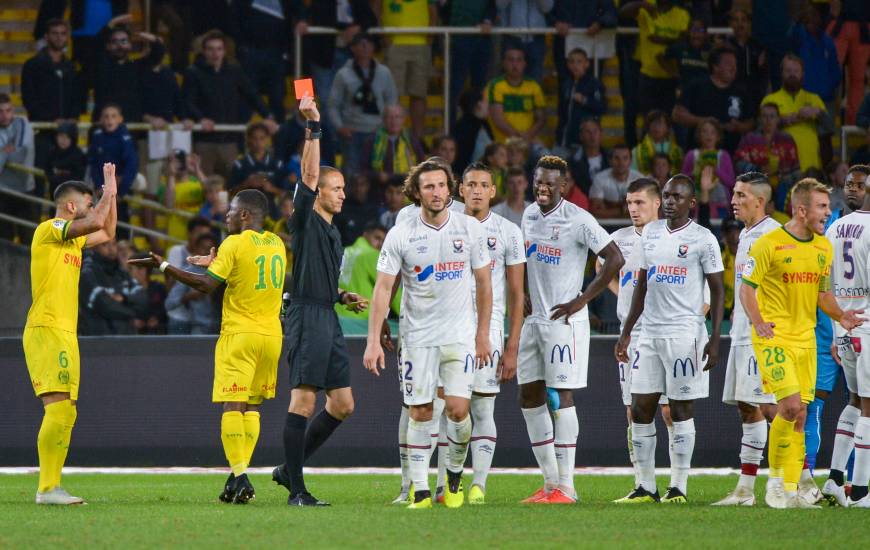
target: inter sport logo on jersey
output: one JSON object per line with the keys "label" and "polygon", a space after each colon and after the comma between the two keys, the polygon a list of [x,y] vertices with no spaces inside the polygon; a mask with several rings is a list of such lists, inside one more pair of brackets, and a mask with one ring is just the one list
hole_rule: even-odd
{"label": "inter sport logo on jersey", "polygon": [[527,259],[532,259],[545,264],[559,265],[562,257],[562,249],[545,244],[532,243],[528,241],[525,242]]}
{"label": "inter sport logo on jersey", "polygon": [[414,269],[418,281],[423,282],[433,276],[435,281],[452,280],[457,280],[463,278],[464,268],[464,261],[458,261],[454,262],[440,262],[435,264],[431,264],[425,267],[415,266]]}
{"label": "inter sport logo on jersey", "polygon": [[637,283],[637,278],[638,272],[634,271],[622,271],[620,275],[620,287],[624,287],[631,282],[634,287]]}
{"label": "inter sport logo on jersey", "polygon": [[684,266],[662,265],[651,266],[647,274],[647,280],[658,283],[677,285],[685,285],[688,269]]}

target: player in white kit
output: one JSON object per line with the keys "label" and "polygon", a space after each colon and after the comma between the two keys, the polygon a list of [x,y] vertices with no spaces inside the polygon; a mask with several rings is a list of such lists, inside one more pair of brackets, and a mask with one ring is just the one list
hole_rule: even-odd
{"label": "player in white kit", "polygon": [[[537,163],[534,176],[535,203],[526,208],[522,221],[528,277],[528,287],[532,310],[522,327],[517,373],[521,405],[534,454],[544,476],[544,487],[522,502],[548,504],[575,503],[574,475],[576,446],[579,429],[572,391],[586,386],[590,330],[586,304],[603,291],[624,263],[619,249],[592,215],[561,197],[561,185],[567,173],[567,164],[557,156],[544,156]],[[605,260],[602,269],[581,295],[584,273],[589,249]],[[547,388],[558,390],[560,405],[551,418],[547,404]]]}
{"label": "player in white kit", "polygon": [[[742,434],[740,455],[741,471],[737,486],[729,495],[712,505],[719,506],[753,506],[756,500],[754,490],[757,473],[767,441],[768,421],[772,421],[776,414],[776,400],[774,396],[763,391],[756,358],[752,346],[750,322],[739,300],[735,300],[731,331],[731,341],[722,400],[728,404],[737,406],[742,424]],[[735,217],[745,225],[740,234],[735,263],[734,296],[739,295],[743,268],[748,258],[750,247],[761,236],[779,227],[779,223],[765,214],[765,206],[770,201],[772,189],[767,176],[758,172],[751,172],[738,177],[734,188],[731,203]]]}
{"label": "player in white kit", "polygon": [[[711,232],[690,219],[689,214],[696,204],[694,183],[687,175],[676,175],[666,183],[662,193],[664,219],[646,225],[641,238],[642,261],[630,310],[616,346],[617,361],[629,362],[628,351],[634,326],[643,314],[644,320],[631,379],[632,407],[632,443],[640,474],[640,484],[636,491],[659,501],[655,478],[655,457],[656,435],[654,416],[662,392],[669,398],[674,431],[670,486],[661,502],[686,503],[686,486],[695,440],[693,401],[708,396],[709,380],[707,370],[716,365],[724,303],[723,266],[718,242]],[[708,337],[702,313],[705,278],[711,290],[712,335]]]}
{"label": "player in white kit", "polygon": [[[449,165],[430,160],[413,167],[406,182],[406,191],[421,208],[419,216],[394,227],[387,235],[378,260],[378,274],[373,294],[364,366],[376,376],[384,369],[384,352],[380,341],[382,322],[386,315],[395,279],[400,273],[404,290],[400,330],[402,339],[400,360],[405,402],[409,407],[407,443],[410,476],[415,490],[410,509],[429,508],[433,505],[427,475],[432,449],[431,441],[433,405],[439,382],[443,385],[449,445],[448,460],[448,480],[445,503],[448,507],[459,507],[465,502],[461,478],[472,428],[469,410],[476,366],[484,367],[490,363],[489,328],[492,304],[490,265],[483,228],[476,219],[449,211],[446,205],[454,187]],[[472,284],[476,285],[476,322],[472,300]]]}
{"label": "player in white kit", "polygon": [[[837,322],[833,321],[836,348],[831,354],[840,361],[851,398],[838,419],[829,477],[822,488],[822,493],[831,503],[843,506],[870,507],[870,499],[867,495],[867,487],[870,476],[870,328],[863,325],[848,332]],[[842,309],[870,309],[870,200],[866,185],[870,182],[870,166],[856,165],[850,168],[845,181],[845,192],[848,206],[853,212],[835,221],[828,229],[825,236],[832,243],[834,254],[831,272],[832,291]],[[845,493],[844,473],[849,456],[854,448],[855,455],[851,497]]]}

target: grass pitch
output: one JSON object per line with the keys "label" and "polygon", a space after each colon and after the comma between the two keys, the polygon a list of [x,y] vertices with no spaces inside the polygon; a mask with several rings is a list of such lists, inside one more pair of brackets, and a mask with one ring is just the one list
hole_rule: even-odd
{"label": "grass pitch", "polygon": [[[605,547],[711,547],[724,548],[781,547],[798,548],[851,546],[868,537],[868,511],[836,509],[778,511],[764,507],[720,509],[708,506],[734,487],[737,476],[692,476],[689,483],[690,505],[615,506],[609,502],[627,493],[633,481],[629,477],[580,475],[576,480],[582,503],[575,506],[537,506],[517,504],[540,486],[538,475],[491,475],[486,505],[452,510],[439,506],[430,511],[411,511],[388,504],[398,493],[399,477],[394,475],[308,475],[308,488],[318,497],[332,502],[332,507],[319,509],[287,508],[285,490],[273,484],[267,475],[251,475],[258,497],[246,506],[221,504],[217,500],[225,475],[145,475],[65,474],[63,487],[87,500],[88,505],[72,507],[37,507],[33,502],[37,479],[35,475],[0,475],[0,548],[70,547],[123,548],[255,548],[299,546],[337,548],[420,546],[435,547]],[[757,482],[757,496],[762,500],[764,477]],[[666,486],[667,479],[659,478],[660,491]]]}

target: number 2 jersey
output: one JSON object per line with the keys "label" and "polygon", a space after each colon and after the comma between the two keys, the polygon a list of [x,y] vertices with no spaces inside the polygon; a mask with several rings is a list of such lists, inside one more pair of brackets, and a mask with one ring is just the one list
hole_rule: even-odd
{"label": "number 2 jersey", "polygon": [[[589,212],[563,199],[550,213],[544,214],[536,202],[528,206],[523,215],[522,226],[527,264],[529,293],[532,306],[532,314],[527,318],[527,322],[538,323],[549,322],[553,307],[570,301],[579,295],[583,286],[585,270],[589,250],[597,254],[612,240],[610,236]],[[585,307],[571,317],[577,320],[588,320],[588,311]]]}
{"label": "number 2 jersey", "polygon": [[742,273],[749,256],[752,245],[763,235],[780,227],[782,225],[768,215],[750,227],[744,228],[739,235],[739,241],[735,261],[734,304],[732,327],[730,332],[731,340],[731,345],[751,345],[751,325],[740,301],[739,295],[742,282]]}
{"label": "number 2 jersey", "polygon": [[[831,270],[831,283],[832,291],[841,309],[845,310],[856,309],[870,310],[870,257],[870,211],[858,210],[835,221],[827,231],[825,236],[833,247],[833,260]],[[870,326],[867,323],[851,331],[866,334],[870,333]],[[836,335],[843,336],[846,332],[838,323],[834,323]]]}
{"label": "number 2 jersey", "polygon": [[246,230],[238,234],[228,236],[221,244],[214,260],[206,272],[212,277],[226,284],[223,300],[221,334],[252,333],[270,336],[282,336],[280,316],[286,265],[286,250],[283,241],[276,235],[267,231]]}
{"label": "number 2 jersey", "polygon": [[488,253],[484,229],[478,220],[461,213],[449,211],[447,220],[439,227],[429,225],[418,215],[394,226],[387,234],[378,259],[378,271],[393,276],[400,274],[404,292],[400,320],[400,332],[406,345],[416,347],[433,347],[474,340],[476,321],[473,303],[473,270],[490,266],[491,259]]}
{"label": "number 2 jersey", "polygon": [[676,230],[669,229],[666,220],[658,220],[647,224],[644,228],[641,239],[642,254],[641,269],[646,270],[647,288],[643,313],[642,336],[653,338],[677,338],[697,334],[698,326],[704,322],[703,310],[706,275],[724,271],[718,240],[710,231],[691,220]]}

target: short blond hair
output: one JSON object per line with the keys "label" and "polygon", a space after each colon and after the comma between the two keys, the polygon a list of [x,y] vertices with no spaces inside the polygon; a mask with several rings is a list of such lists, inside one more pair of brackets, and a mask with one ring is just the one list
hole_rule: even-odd
{"label": "short blond hair", "polygon": [[791,202],[792,206],[801,205],[808,208],[810,198],[813,192],[819,192],[830,196],[831,190],[828,186],[814,178],[803,178],[796,183],[792,188],[791,193]]}

